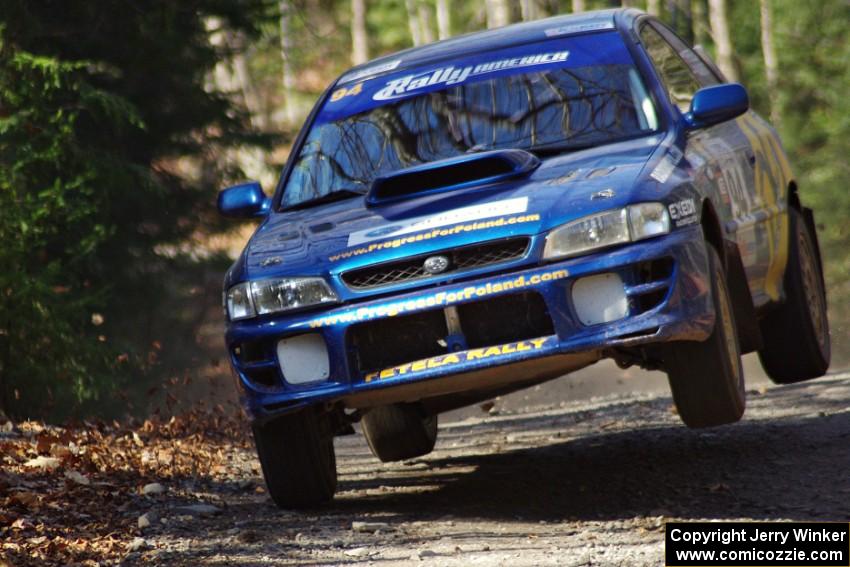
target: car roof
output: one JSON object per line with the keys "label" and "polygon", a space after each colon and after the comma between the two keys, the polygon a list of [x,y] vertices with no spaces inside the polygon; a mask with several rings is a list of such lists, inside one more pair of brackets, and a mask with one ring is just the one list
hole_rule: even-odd
{"label": "car roof", "polygon": [[460,56],[543,40],[551,36],[563,37],[603,29],[616,29],[619,15],[630,21],[643,14],[641,10],[620,8],[562,15],[471,33],[400,51],[377,58],[348,70],[341,76],[339,82],[347,82],[361,78],[378,76],[386,72],[406,69]]}

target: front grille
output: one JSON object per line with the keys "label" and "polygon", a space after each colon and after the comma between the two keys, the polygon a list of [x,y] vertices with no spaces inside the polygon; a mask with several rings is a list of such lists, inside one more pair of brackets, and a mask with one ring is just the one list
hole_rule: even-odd
{"label": "front grille", "polygon": [[[438,309],[409,315],[359,323],[351,327],[348,337],[353,366],[363,373],[372,372],[418,360],[449,353],[449,332],[443,309]],[[553,324],[542,296],[535,292],[527,292],[458,305],[461,333],[467,348],[479,348],[529,339],[554,334]]]}
{"label": "front grille", "polygon": [[512,295],[458,305],[458,311],[468,348],[478,348],[555,334],[553,324],[542,296],[534,291]]}
{"label": "front grille", "polygon": [[[455,273],[503,263],[521,258],[526,252],[530,241],[526,236],[495,241],[443,251],[439,251],[349,271],[342,274],[342,279],[348,287],[357,290],[369,289],[451,273]],[[449,267],[439,274],[430,274],[425,271],[423,264],[426,259],[438,255],[446,256],[449,260]]]}
{"label": "front grille", "polygon": [[448,334],[447,326],[443,310],[434,310],[415,314],[388,318],[354,325],[349,332],[350,342],[355,359],[355,366],[362,372],[375,371],[412,361],[448,353],[445,340]]}

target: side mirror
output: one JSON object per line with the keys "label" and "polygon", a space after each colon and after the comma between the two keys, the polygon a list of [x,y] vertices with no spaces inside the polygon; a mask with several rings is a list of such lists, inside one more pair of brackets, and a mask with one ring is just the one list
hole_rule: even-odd
{"label": "side mirror", "polygon": [[696,92],[691,102],[690,109],[684,116],[685,123],[690,128],[698,128],[710,126],[733,119],[745,113],[749,108],[749,101],[746,89],[738,83],[727,83],[703,88]]}
{"label": "side mirror", "polygon": [[258,182],[248,182],[243,184],[230,187],[220,192],[217,201],[218,212],[223,216],[231,218],[254,218],[267,216],[270,208],[271,200],[264,193]]}

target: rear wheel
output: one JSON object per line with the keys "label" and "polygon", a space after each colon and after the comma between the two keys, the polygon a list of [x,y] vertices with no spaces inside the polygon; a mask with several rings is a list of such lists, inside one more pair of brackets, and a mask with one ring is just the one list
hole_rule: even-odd
{"label": "rear wheel", "polygon": [[831,352],[825,293],[820,262],[817,254],[816,241],[802,215],[794,208],[789,213],[789,254],[784,283],[786,298],[785,302],[766,315],[761,322],[761,330],[765,345],[758,353],[764,369],[774,383],[791,383],[823,376],[828,369]]}
{"label": "rear wheel", "polygon": [[715,324],[713,332],[707,340],[702,342],[684,341],[670,346],[665,358],[665,364],[674,401],[680,417],[688,427],[697,428],[716,426],[736,422],[742,417],[745,407],[745,396],[743,371],[734,315],[729,295],[725,272],[717,251],[708,245],[710,283],[715,311]]}
{"label": "rear wheel", "polygon": [[320,415],[311,407],[296,413],[286,415],[263,425],[253,427],[254,440],[269,494],[278,507],[287,509],[311,507],[330,501],[336,491],[337,477],[333,438],[326,416]]}
{"label": "rear wheel", "polygon": [[362,428],[371,452],[383,462],[399,461],[425,455],[433,450],[437,436],[437,416],[424,416],[420,408],[413,404],[394,404],[374,408],[364,415],[361,421]]}

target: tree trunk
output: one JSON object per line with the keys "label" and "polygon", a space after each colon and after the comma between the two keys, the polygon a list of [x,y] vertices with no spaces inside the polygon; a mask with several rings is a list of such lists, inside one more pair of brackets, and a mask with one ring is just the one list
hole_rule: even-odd
{"label": "tree trunk", "polygon": [[262,104],[249,72],[244,52],[246,43],[243,36],[222,29],[222,24],[219,18],[211,17],[204,22],[210,38],[210,44],[217,48],[225,48],[231,55],[229,61],[222,60],[217,63],[208,79],[207,88],[228,92],[237,92],[241,93],[243,103],[253,127],[262,130],[266,127],[265,115],[262,111]]}
{"label": "tree trunk", "polygon": [[505,26],[510,23],[510,8],[507,0],[486,0],[487,26],[489,28],[493,28]]}
{"label": "tree trunk", "polygon": [[245,106],[249,113],[252,126],[260,130],[265,130],[267,126],[266,116],[263,110],[263,106],[248,67],[245,55],[242,53],[243,47],[238,47],[239,52],[232,58],[235,77],[240,89]]}
{"label": "tree trunk", "polygon": [[538,18],[537,12],[537,8],[535,0],[521,0],[520,7],[523,21],[530,21],[534,20]]}
{"label": "tree trunk", "polygon": [[405,0],[405,4],[408,16],[408,23],[412,41],[414,46],[418,46],[422,44],[421,25],[420,27],[419,14],[416,4],[417,4],[416,0]]}
{"label": "tree trunk", "polygon": [[585,1],[583,0],[572,0],[572,12],[576,13],[585,11]]}
{"label": "tree trunk", "polygon": [[652,15],[657,17],[660,16],[661,9],[660,0],[647,0],[647,12]]}
{"label": "tree trunk", "polygon": [[296,121],[296,112],[294,99],[295,85],[291,62],[292,42],[290,27],[290,8],[289,0],[280,0],[279,4],[280,14],[279,24],[280,28],[280,42],[282,65],[283,104],[284,110],[284,114],[288,123],[293,125]]}
{"label": "tree trunk", "polygon": [[770,104],[770,116],[772,121],[775,125],[779,123],[779,110],[777,98],[778,90],[778,61],[774,41],[772,25],[772,18],[770,6],[768,0],[760,0],[761,40]]}
{"label": "tree trunk", "polygon": [[423,43],[431,43],[435,41],[433,30],[431,14],[431,7],[423,0],[418,0],[418,6],[419,20],[421,27],[422,37]]}
{"label": "tree trunk", "polygon": [[436,13],[439,39],[445,39],[451,37],[451,17],[448,0],[436,0]]}
{"label": "tree trunk", "polygon": [[692,0],[691,8],[693,25],[694,43],[701,46],[706,47],[710,39],[709,28],[707,18],[705,0]]}
{"label": "tree trunk", "polygon": [[685,0],[683,4],[682,11],[685,20],[683,28],[684,31],[681,34],[688,43],[692,45],[694,44],[694,38],[692,6],[692,2],[689,0]]}
{"label": "tree trunk", "polygon": [[726,0],[708,0],[710,25],[711,25],[711,32],[716,48],[717,62],[718,66],[729,81],[738,81],[739,78],[735,64],[733,53],[733,49],[727,13],[727,4]]}
{"label": "tree trunk", "polygon": [[366,26],[366,0],[352,0],[351,4],[352,12],[351,34],[352,38],[352,64],[356,65],[364,63],[369,59],[368,46],[368,38]]}

